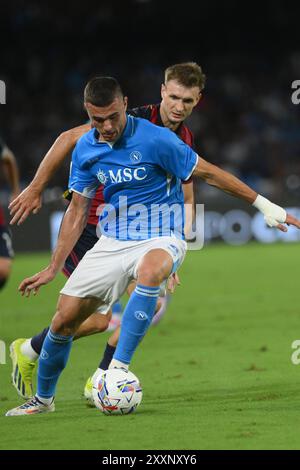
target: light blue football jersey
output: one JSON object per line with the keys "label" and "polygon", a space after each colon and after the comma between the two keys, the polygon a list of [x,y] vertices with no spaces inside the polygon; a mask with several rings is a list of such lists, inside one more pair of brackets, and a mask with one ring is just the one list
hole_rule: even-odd
{"label": "light blue football jersey", "polygon": [[184,200],[181,182],[189,179],[197,163],[198,157],[194,151],[177,137],[175,133],[166,128],[156,126],[145,119],[137,118],[127,115],[127,122],[121,137],[113,144],[98,140],[99,136],[97,129],[92,129],[80,138],[73,152],[69,182],[69,189],[89,198],[93,198],[99,184],[103,184],[106,206],[102,208],[99,223],[101,232],[107,236],[123,240],[141,240],[161,236],[168,236],[173,235],[179,238],[184,238]]}

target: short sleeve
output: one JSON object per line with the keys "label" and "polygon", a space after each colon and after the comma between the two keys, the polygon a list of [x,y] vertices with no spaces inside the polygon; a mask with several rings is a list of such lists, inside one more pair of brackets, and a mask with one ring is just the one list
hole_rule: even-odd
{"label": "short sleeve", "polygon": [[69,184],[68,186],[70,191],[78,193],[85,197],[92,199],[95,195],[98,187],[100,183],[94,175],[92,175],[89,169],[82,169],[78,163],[77,148],[76,146],[72,155],[72,160],[70,168]]}
{"label": "short sleeve", "polygon": [[192,149],[180,139],[176,135],[176,134],[168,129],[162,128],[159,135],[157,137],[157,163],[166,171],[184,181],[189,180],[197,164],[199,158],[195,151]]}

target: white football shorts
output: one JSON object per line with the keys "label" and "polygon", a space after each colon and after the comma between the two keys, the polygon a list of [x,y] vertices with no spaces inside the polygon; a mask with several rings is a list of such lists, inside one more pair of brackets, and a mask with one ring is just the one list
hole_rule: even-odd
{"label": "white football shorts", "polygon": [[70,277],[61,291],[61,294],[82,298],[98,298],[100,307],[96,310],[100,313],[106,314],[113,304],[119,300],[126,290],[127,286],[132,280],[137,278],[137,272],[139,264],[146,253],[154,249],[162,249],[168,252],[173,260],[173,268],[172,272],[175,272],[183,262],[187,248],[187,243],[183,240],[178,239],[174,237],[160,237],[139,241],[122,241],[102,235],[98,242],[84,256]]}

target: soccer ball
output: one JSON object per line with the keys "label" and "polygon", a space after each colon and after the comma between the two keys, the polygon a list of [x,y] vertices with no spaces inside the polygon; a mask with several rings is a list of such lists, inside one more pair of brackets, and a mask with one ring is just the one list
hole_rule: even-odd
{"label": "soccer ball", "polygon": [[99,374],[93,381],[93,399],[96,407],[106,415],[117,414],[126,414],[134,412],[141,402],[142,400],[142,390],[138,378],[130,371],[127,372],[121,369],[110,369]]}

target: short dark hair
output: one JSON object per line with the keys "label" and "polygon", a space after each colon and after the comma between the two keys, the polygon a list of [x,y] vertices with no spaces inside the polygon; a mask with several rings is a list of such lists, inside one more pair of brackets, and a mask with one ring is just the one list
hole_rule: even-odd
{"label": "short dark hair", "polygon": [[84,90],[84,102],[93,104],[93,105],[101,107],[107,106],[111,104],[117,96],[123,97],[123,93],[120,86],[118,82],[115,78],[111,77],[93,77],[87,84]]}
{"label": "short dark hair", "polygon": [[189,88],[197,86],[201,91],[205,85],[206,77],[201,68],[196,62],[185,62],[169,66],[165,71],[165,84],[170,80],[176,80],[182,85]]}

